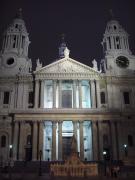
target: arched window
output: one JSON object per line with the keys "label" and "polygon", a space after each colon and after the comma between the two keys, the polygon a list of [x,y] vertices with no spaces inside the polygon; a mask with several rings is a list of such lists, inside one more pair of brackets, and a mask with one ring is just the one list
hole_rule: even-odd
{"label": "arched window", "polygon": [[105,104],[105,92],[100,92],[101,104]]}
{"label": "arched window", "polygon": [[4,135],[2,136],[1,137],[1,147],[6,147],[6,136]]}

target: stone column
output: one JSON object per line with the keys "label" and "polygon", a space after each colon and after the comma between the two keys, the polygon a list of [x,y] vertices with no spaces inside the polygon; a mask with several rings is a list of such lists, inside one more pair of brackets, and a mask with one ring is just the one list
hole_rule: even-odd
{"label": "stone column", "polygon": [[73,108],[76,108],[76,82],[77,81],[73,80]]}
{"label": "stone column", "polygon": [[92,121],[92,139],[93,143],[92,141],[93,149],[93,160],[96,161],[98,160],[98,139],[97,134],[98,136],[97,129],[97,122],[96,121]]}
{"label": "stone column", "polygon": [[[112,146],[113,156],[113,160],[117,160],[118,155],[117,154],[117,148],[116,135],[116,126],[115,122],[110,122],[111,124],[110,123],[111,127],[111,131],[112,135],[111,133],[112,139]],[[118,137],[117,136],[117,138],[118,138]]]}
{"label": "stone column", "polygon": [[84,121],[80,122],[80,159],[83,160],[84,160],[84,143],[83,130],[83,122]]}
{"label": "stone column", "polygon": [[56,85],[57,81],[55,80],[53,80],[53,108],[56,108],[56,87],[57,83]]}
{"label": "stone column", "polygon": [[56,159],[56,122],[52,122],[52,161],[55,161]]}
{"label": "stone column", "polygon": [[58,107],[61,108],[62,106],[62,91],[61,93],[62,86],[61,88],[62,84],[61,80],[59,80],[59,85],[58,92],[59,90],[58,94],[59,100],[58,105],[59,103]]}
{"label": "stone column", "polygon": [[19,125],[18,122],[15,122],[14,127],[14,131],[13,144],[13,160],[16,161],[17,159],[18,145],[19,129]]}
{"label": "stone column", "polygon": [[35,95],[34,100],[34,107],[37,108],[38,108],[39,104],[39,82],[40,81],[36,80],[35,85],[35,92],[34,97]]}
{"label": "stone column", "polygon": [[[43,126],[44,123],[43,122],[39,122],[39,138],[38,149],[38,153],[37,151],[38,155],[38,161],[40,159],[39,152],[41,150],[43,152],[43,145],[44,141],[43,143],[43,138],[44,124]],[[42,156],[43,158],[43,155]],[[42,154],[43,154],[43,153],[42,153]]]}
{"label": "stone column", "polygon": [[21,161],[25,159],[24,154],[24,144],[25,130],[25,122],[20,122],[20,129],[19,142],[19,160],[21,160]]}
{"label": "stone column", "polygon": [[62,161],[62,121],[59,121],[58,124],[58,160],[61,161]]}
{"label": "stone column", "polygon": [[44,86],[45,84],[43,79],[41,82],[41,87],[40,100],[40,108],[44,108]]}
{"label": "stone column", "polygon": [[78,147],[77,134],[77,122],[74,122],[73,120],[73,133],[75,137],[77,143],[77,147],[76,148],[78,153]]}
{"label": "stone column", "polygon": [[35,161],[37,160],[37,122],[33,122],[33,131],[32,135],[33,133],[32,142],[32,160]]}
{"label": "stone column", "polygon": [[82,92],[81,79],[79,82],[79,108],[82,108]]}
{"label": "stone column", "polygon": [[97,104],[97,108],[100,108],[100,91],[99,80],[96,80],[96,90]]}
{"label": "stone column", "polygon": [[102,122],[98,121],[98,125],[99,135],[98,133],[99,137],[98,136],[99,140],[99,149],[100,153],[99,151],[100,158],[99,156],[100,159],[98,160],[103,160],[103,133],[102,126]]}
{"label": "stone column", "polygon": [[92,108],[96,108],[96,99],[95,95],[96,97],[95,90],[95,84],[94,80],[92,80],[90,81],[91,87],[91,96],[92,104]]}

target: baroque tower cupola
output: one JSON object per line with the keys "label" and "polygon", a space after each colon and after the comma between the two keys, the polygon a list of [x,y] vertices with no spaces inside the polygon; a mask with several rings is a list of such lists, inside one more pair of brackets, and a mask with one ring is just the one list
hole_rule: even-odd
{"label": "baroque tower cupola", "polygon": [[110,20],[107,24],[103,39],[102,44],[106,55],[107,54],[111,54],[123,52],[127,54],[130,54],[128,38],[129,35],[128,34],[122,27],[117,20],[111,19],[113,20]]}
{"label": "baroque tower cupola", "polygon": [[26,28],[25,23],[22,17],[22,11],[20,8],[19,10],[12,22],[7,28],[3,34],[2,40],[3,38],[2,45],[0,55],[1,72],[3,70],[2,74],[5,74],[4,71],[5,68],[9,68],[8,69],[9,74],[14,75],[18,73],[26,73],[30,72],[32,64],[31,65],[31,61],[28,57],[28,50],[30,42],[29,40],[28,33]]}

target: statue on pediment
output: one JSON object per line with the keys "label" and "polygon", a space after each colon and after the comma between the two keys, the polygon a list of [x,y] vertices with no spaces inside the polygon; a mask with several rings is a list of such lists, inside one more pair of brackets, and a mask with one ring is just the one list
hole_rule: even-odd
{"label": "statue on pediment", "polygon": [[98,71],[97,61],[95,59],[92,61],[93,67],[93,69],[97,71]]}

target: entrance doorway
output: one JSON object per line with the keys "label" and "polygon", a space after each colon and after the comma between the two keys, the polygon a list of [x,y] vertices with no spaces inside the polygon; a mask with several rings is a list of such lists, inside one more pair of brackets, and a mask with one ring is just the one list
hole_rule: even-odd
{"label": "entrance doorway", "polygon": [[73,125],[72,121],[64,121],[62,125],[62,145],[63,149],[62,147],[63,151],[63,160],[64,160],[70,155],[71,151],[71,142],[73,134]]}

